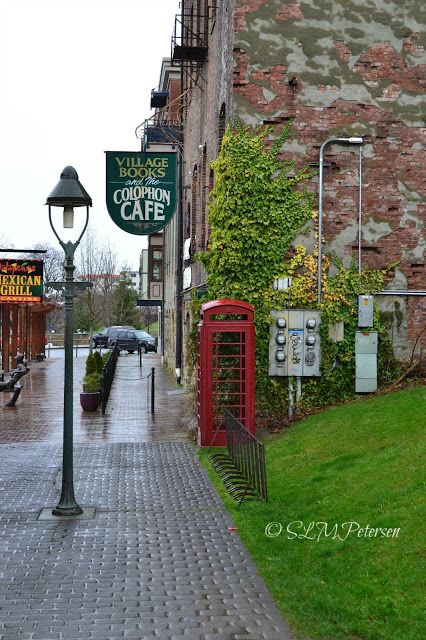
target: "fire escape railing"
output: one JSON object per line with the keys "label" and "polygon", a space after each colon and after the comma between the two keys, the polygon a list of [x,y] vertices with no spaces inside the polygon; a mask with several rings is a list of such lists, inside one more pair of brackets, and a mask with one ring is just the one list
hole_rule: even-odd
{"label": "fire escape railing", "polygon": [[197,65],[202,65],[207,56],[208,48],[208,34],[207,29],[208,21],[207,16],[182,15],[178,14],[175,19],[175,25],[172,37],[172,47],[171,56],[172,64],[193,63]]}

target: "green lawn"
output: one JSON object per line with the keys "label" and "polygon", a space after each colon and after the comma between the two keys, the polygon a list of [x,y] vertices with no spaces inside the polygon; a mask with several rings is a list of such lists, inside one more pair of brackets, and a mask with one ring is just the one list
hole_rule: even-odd
{"label": "green lawn", "polygon": [[[365,398],[312,416],[267,439],[266,450],[269,503],[251,502],[238,507],[223,489],[203,450],[200,455],[223,498],[238,531],[284,616],[298,638],[337,640],[421,640],[426,638],[425,604],[426,600],[424,561],[426,557],[425,506],[425,451],[426,387],[422,386],[383,396]],[[269,527],[270,537],[265,532],[269,523],[277,523]]]}
{"label": "green lawn", "polygon": [[144,326],[144,330],[151,334],[150,335],[154,336],[158,336],[158,321],[156,321],[150,323],[149,328],[146,324],[146,326]]}

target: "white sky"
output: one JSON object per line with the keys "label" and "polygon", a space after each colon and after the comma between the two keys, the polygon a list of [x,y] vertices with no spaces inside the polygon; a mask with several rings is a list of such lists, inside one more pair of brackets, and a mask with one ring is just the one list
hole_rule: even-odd
{"label": "white sky", "polygon": [[175,14],[179,13],[179,0],[0,0],[0,236],[19,248],[29,248],[36,243],[43,242],[58,246],[49,224],[46,198],[58,181],[63,167],[73,165],[81,182],[92,198],[93,206],[90,210],[91,225],[102,238],[108,238],[118,254],[120,266],[125,263],[134,268],[138,267],[140,250],[147,245],[147,237],[127,234],[111,221],[105,205],[105,150],[139,151],[141,142],[135,136],[135,128],[150,115],[150,91],[158,86],[162,58],[170,56],[170,46]]}

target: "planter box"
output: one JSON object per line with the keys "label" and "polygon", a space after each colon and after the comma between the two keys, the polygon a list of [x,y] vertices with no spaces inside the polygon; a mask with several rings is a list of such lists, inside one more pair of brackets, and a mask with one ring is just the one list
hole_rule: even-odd
{"label": "planter box", "polygon": [[93,393],[85,392],[80,392],[80,402],[81,406],[84,411],[96,411],[99,406],[101,402],[101,391],[97,392],[91,392]]}

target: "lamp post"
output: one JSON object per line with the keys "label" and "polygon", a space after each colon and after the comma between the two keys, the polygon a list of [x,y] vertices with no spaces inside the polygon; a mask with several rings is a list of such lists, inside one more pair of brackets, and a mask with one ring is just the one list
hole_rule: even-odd
{"label": "lamp post", "polygon": [[318,304],[321,304],[321,280],[322,258],[322,233],[323,201],[323,170],[324,150],[327,144],[338,142],[359,145],[363,144],[363,137],[353,136],[346,138],[342,137],[336,138],[331,138],[322,143],[320,148],[319,167],[319,196],[318,219],[318,249],[317,272],[317,286]]}
{"label": "lamp post", "polygon": [[[52,514],[58,516],[73,516],[81,514],[83,510],[77,503],[74,496],[73,475],[73,308],[75,292],[83,287],[87,286],[87,283],[74,283],[73,274],[75,268],[73,260],[75,252],[87,227],[89,218],[89,206],[92,206],[92,200],[79,181],[77,173],[73,167],[68,166],[62,171],[59,182],[47,198],[46,203],[49,207],[49,219],[50,225],[65,254],[65,282],[54,283],[57,287],[65,290],[65,353],[64,386],[63,435],[63,452],[62,487],[60,500],[56,507],[52,510]],[[86,207],[86,217],[82,231],[75,242],[63,241],[56,230],[52,220],[52,207],[63,207],[63,228],[73,228],[74,218],[74,207]]]}

